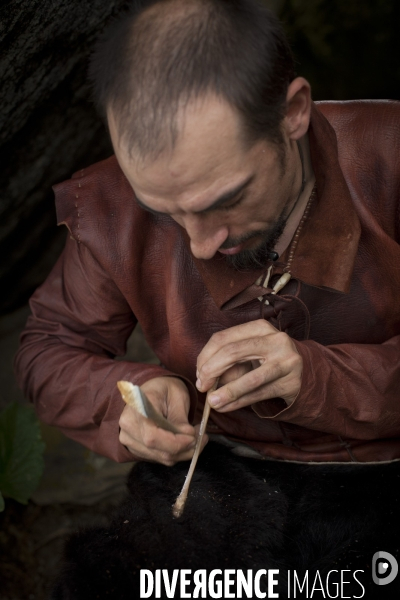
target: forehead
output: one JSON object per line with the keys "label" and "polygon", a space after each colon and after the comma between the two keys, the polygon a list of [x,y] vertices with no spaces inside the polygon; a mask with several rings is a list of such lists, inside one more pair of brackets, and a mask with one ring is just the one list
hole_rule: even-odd
{"label": "forehead", "polygon": [[261,155],[267,151],[271,154],[272,148],[265,142],[260,142],[250,147],[244,143],[240,120],[236,112],[224,101],[212,97],[189,103],[178,115],[178,132],[176,143],[162,152],[156,159],[141,157],[138,151],[131,152],[123,138],[119,138],[113,115],[109,115],[110,132],[116,155],[121,167],[139,198],[151,206],[151,202],[163,199],[167,201],[188,202],[198,209],[198,203],[206,202],[208,197],[223,193],[227,189],[238,185],[256,169]]}

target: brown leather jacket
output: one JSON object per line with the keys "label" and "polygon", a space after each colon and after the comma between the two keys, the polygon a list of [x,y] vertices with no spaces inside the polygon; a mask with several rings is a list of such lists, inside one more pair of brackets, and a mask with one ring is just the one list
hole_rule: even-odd
{"label": "brown leather jacket", "polygon": [[[214,413],[210,429],[251,445],[267,457],[300,461],[386,461],[400,458],[400,104],[392,101],[324,102],[313,108],[310,130],[311,154],[319,192],[301,234],[292,265],[293,280],[267,306],[256,298],[271,291],[253,284],[263,271],[241,274],[228,267],[220,255],[206,262],[192,257],[186,233],[171,218],[151,215],[136,204],[133,193],[114,157],[81,171],[55,188],[59,223],[67,225],[71,235],[52,273],[31,299],[32,316],[27,323],[16,360],[17,376],[28,398],[33,401],[42,420],[60,427],[68,436],[120,462],[133,458],[118,441],[118,421],[123,405],[115,384],[122,377],[138,384],[156,376],[175,373],[187,379],[195,412],[196,392],[194,388],[196,357],[214,332],[263,316],[293,338],[304,361],[303,385],[295,402],[288,408],[281,399],[260,402],[248,408],[224,414]],[[124,355],[126,341],[138,320],[163,367],[112,360],[115,355]],[[273,268],[274,275],[281,273],[287,258],[284,254]],[[199,395],[196,418],[205,396]]]}

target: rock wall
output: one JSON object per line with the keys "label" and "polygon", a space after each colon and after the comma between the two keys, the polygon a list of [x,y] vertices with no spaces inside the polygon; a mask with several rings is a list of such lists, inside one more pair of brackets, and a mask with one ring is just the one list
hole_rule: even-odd
{"label": "rock wall", "polygon": [[62,246],[65,232],[55,227],[56,221],[51,186],[70,176],[72,172],[112,153],[105,129],[90,99],[90,91],[86,81],[87,61],[94,41],[107,22],[127,5],[126,0],[15,0],[0,7],[0,74],[2,83],[0,87],[0,146],[1,158],[0,181],[0,289],[0,311],[5,312],[21,304],[46,275]]}

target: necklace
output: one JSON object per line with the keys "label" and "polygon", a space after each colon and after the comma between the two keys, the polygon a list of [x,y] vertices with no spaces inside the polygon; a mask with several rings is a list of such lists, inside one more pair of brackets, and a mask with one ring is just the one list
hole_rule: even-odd
{"label": "necklace", "polygon": [[[291,267],[301,231],[310,211],[311,206],[316,195],[316,183],[315,183],[312,190],[303,214],[301,219],[298,225],[290,245],[288,259],[283,271],[282,275],[275,284],[272,290],[271,294],[276,294],[285,287],[291,278]],[[302,166],[302,182],[299,194],[287,218],[289,218],[298,202],[305,187],[306,181],[303,154],[299,142],[297,142]],[[269,280],[271,276],[273,265],[271,265],[268,269],[263,285],[264,289],[268,287]],[[275,261],[280,257],[275,251],[270,253],[270,259]],[[256,281],[256,285],[260,285],[262,280],[262,276]],[[260,296],[258,299],[263,302],[264,297]],[[265,304],[269,304],[268,300],[264,299]]]}
{"label": "necklace", "polygon": [[289,254],[287,262],[285,267],[284,267],[282,276],[280,278],[275,284],[271,293],[275,294],[281,290],[290,281],[291,277],[291,266],[301,231],[309,213],[312,204],[316,194],[316,183],[315,183],[312,190],[302,217],[291,242],[289,250]]}
{"label": "necklace", "polygon": [[[297,205],[300,198],[304,190],[306,182],[305,170],[303,152],[300,144],[297,140],[297,146],[301,162],[302,174],[302,180],[300,189],[297,198],[290,211],[286,217],[286,222],[287,222],[294,210]],[[275,262],[279,258],[279,254],[274,250],[269,253],[269,259]]]}

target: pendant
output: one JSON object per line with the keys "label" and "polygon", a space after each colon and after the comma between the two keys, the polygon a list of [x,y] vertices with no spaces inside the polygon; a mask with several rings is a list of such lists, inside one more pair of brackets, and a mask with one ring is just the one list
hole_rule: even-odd
{"label": "pendant", "polygon": [[289,272],[285,272],[276,283],[273,288],[273,290],[270,294],[275,294],[284,288],[291,278],[291,273]]}

